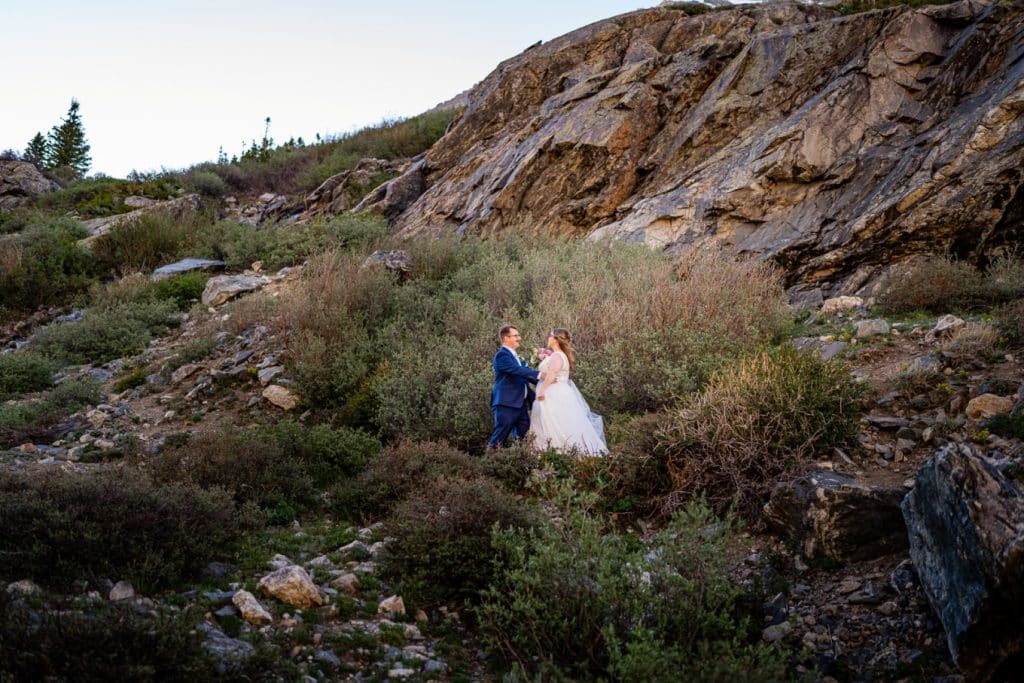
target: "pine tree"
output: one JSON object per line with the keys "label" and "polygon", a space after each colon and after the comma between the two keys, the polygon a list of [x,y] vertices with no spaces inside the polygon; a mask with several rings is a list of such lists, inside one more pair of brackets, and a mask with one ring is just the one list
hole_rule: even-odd
{"label": "pine tree", "polygon": [[78,177],[84,176],[91,165],[90,146],[86,141],[84,129],[79,112],[79,102],[73,98],[68,112],[61,124],[52,128],[49,134],[49,152],[46,165],[50,168],[67,168],[74,172]]}
{"label": "pine tree", "polygon": [[30,140],[24,152],[23,159],[37,164],[37,165],[45,167],[48,153],[48,148],[47,141],[44,137],[41,132],[37,132],[35,136]]}

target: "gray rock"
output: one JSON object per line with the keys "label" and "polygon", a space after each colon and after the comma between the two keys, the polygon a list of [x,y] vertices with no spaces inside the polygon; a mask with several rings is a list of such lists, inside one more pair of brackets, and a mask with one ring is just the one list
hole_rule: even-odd
{"label": "gray rock", "polygon": [[379,250],[374,252],[366,259],[362,265],[363,268],[377,266],[381,266],[389,270],[399,273],[406,273],[411,271],[413,266],[412,261],[407,252],[403,250],[394,249],[390,250]]}
{"label": "gray rock", "polygon": [[762,630],[762,639],[767,643],[773,643],[783,639],[786,635],[792,631],[792,625],[788,622],[782,622],[782,623],[769,626]]}
{"label": "gray rock", "polygon": [[227,617],[235,617],[240,615],[239,609],[233,605],[224,605],[214,612],[214,615],[220,618]]}
{"label": "gray rock", "polygon": [[822,360],[826,361],[831,359],[834,357],[847,347],[846,342],[836,341],[823,345],[819,352]]}
{"label": "gray rock", "polygon": [[910,423],[907,419],[899,417],[884,415],[866,415],[863,419],[874,427],[885,430],[898,430],[905,427],[909,427]]}
{"label": "gray rock", "polygon": [[205,635],[203,646],[208,651],[217,659],[216,667],[219,673],[225,674],[236,669],[247,660],[256,654],[255,648],[247,642],[231,638],[209,623],[202,623],[197,626],[197,630]]}
{"label": "gray rock", "polygon": [[211,278],[207,283],[202,296],[202,301],[204,305],[216,307],[243,293],[257,290],[269,283],[269,279],[263,276],[249,275],[222,275]]}
{"label": "gray rock", "polygon": [[949,444],[941,448],[919,471],[913,491],[907,494],[902,506],[910,540],[910,554],[926,596],[942,622],[953,659],[970,680],[986,680],[1011,673],[999,669],[1024,651],[1024,630],[1020,627],[1024,604],[1024,497],[1020,486],[983,457],[976,455],[968,444]]}
{"label": "gray rock", "polygon": [[858,322],[856,328],[856,338],[869,338],[875,336],[883,336],[889,333],[890,329],[889,323],[883,319],[871,319]]}
{"label": "gray rock", "polygon": [[835,472],[815,472],[794,480],[777,483],[765,508],[765,518],[771,529],[799,544],[806,557],[824,556],[843,562],[868,560],[906,548],[906,532],[899,506],[905,492],[901,489],[891,489],[871,486],[857,482],[854,478]]}
{"label": "gray rock", "polygon": [[261,384],[265,386],[274,380],[275,377],[284,372],[284,366],[271,366],[259,370],[258,374],[258,378]]}
{"label": "gray rock", "polygon": [[929,355],[915,357],[908,366],[906,371],[911,373],[941,372],[944,364],[941,358],[935,354],[927,354]]}
{"label": "gray rock", "polygon": [[206,598],[216,605],[220,605],[230,603],[234,597],[235,591],[210,591],[203,594]]}
{"label": "gray rock", "polygon": [[448,668],[446,663],[439,660],[431,659],[424,662],[422,669],[425,673],[444,673]]}
{"label": "gray rock", "polygon": [[123,580],[116,583],[109,592],[109,599],[112,601],[116,601],[127,600],[135,597],[136,595],[134,588],[129,582]]}
{"label": "gray rock", "polygon": [[340,667],[342,663],[339,657],[334,652],[332,649],[325,649],[323,650],[316,650],[314,654],[314,660],[327,664],[335,668]]}
{"label": "gray rock", "polygon": [[30,162],[4,159],[0,161],[0,209],[9,209],[14,208],[28,201],[35,196],[60,189],[60,184],[47,178]]}
{"label": "gray rock", "polygon": [[185,273],[197,270],[206,270],[225,267],[225,263],[219,260],[188,258],[162,266],[153,271],[151,278],[154,282],[170,278]]}

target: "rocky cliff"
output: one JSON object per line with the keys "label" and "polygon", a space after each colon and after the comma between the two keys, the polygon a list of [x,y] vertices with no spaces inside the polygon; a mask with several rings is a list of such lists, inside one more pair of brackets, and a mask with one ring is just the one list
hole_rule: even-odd
{"label": "rocky cliff", "polygon": [[692,16],[666,6],[629,13],[582,28],[506,61],[468,94],[468,107],[446,136],[394,182],[401,205],[386,207],[401,234],[496,233],[511,230],[624,239],[676,251],[718,246],[776,261],[785,268],[792,283],[817,283],[829,290],[856,291],[889,266],[917,253],[947,251],[978,260],[1020,239],[1024,200],[1024,3],[966,1],[917,9],[901,7],[844,16],[820,6],[784,3],[747,6]]}

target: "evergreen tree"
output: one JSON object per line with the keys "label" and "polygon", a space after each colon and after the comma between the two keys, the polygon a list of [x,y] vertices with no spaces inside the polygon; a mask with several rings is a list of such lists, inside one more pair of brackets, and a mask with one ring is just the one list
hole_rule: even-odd
{"label": "evergreen tree", "polygon": [[38,131],[35,136],[30,140],[26,148],[23,156],[24,160],[36,163],[37,165],[45,167],[48,154],[48,147],[46,138]]}
{"label": "evergreen tree", "polygon": [[66,116],[60,125],[54,126],[49,133],[49,152],[46,165],[50,168],[67,168],[79,177],[84,176],[92,164],[89,154],[90,146],[86,141],[84,129],[79,111],[79,102],[72,98],[70,107]]}

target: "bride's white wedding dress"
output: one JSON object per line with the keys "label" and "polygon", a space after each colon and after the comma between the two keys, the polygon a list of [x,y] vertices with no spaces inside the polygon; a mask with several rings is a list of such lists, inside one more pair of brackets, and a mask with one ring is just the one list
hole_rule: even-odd
{"label": "bride's white wedding dress", "polygon": [[540,449],[553,448],[561,452],[575,451],[581,454],[598,455],[608,453],[601,416],[591,412],[588,405],[576,386],[569,378],[569,360],[563,352],[557,351],[542,362],[538,369],[542,374],[546,373],[556,357],[561,359],[561,368],[557,373],[557,381],[547,386],[543,401],[538,400],[533,403],[530,432],[536,436],[536,444]]}

